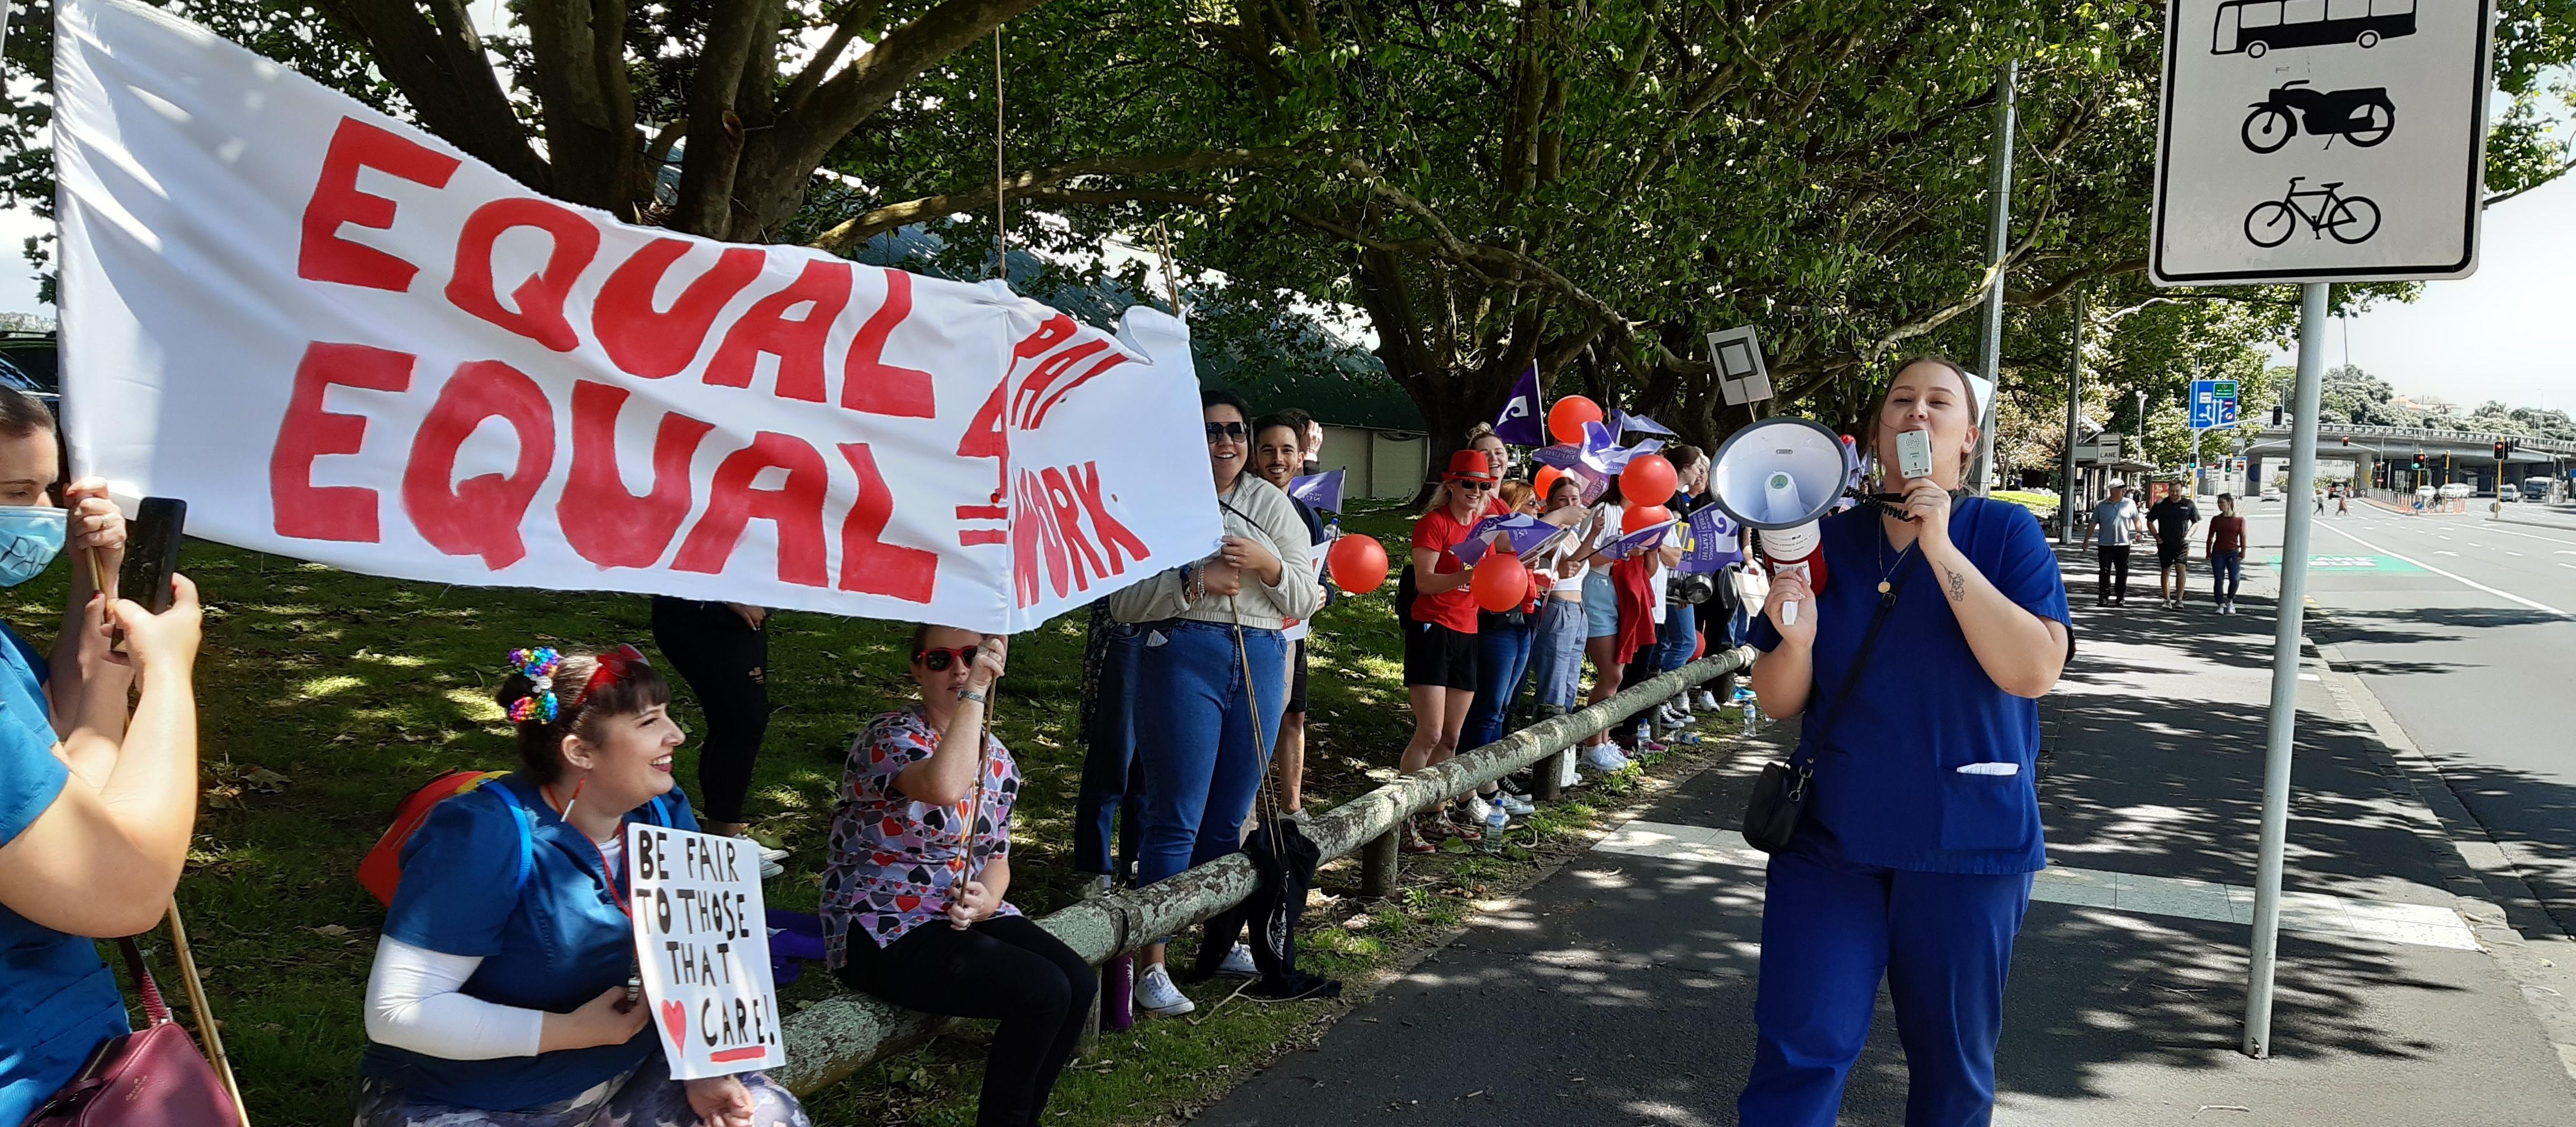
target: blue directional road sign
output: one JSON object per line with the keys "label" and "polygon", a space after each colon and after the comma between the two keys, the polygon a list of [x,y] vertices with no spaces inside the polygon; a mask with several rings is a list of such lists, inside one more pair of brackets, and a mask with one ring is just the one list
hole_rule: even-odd
{"label": "blue directional road sign", "polygon": [[2237,405],[2237,380],[2194,380],[2192,387],[2189,427],[2194,430],[2206,430],[2232,426],[2236,423]]}

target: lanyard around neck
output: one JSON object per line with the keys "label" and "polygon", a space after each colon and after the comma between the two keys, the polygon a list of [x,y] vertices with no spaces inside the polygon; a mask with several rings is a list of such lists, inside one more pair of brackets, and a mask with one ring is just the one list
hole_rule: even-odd
{"label": "lanyard around neck", "polygon": [[557,803],[550,785],[541,785],[541,792],[551,808],[558,813],[558,820],[570,828],[592,847],[600,865],[599,872],[610,895],[608,900],[623,913],[631,918],[632,912],[628,896],[620,886],[603,846],[561,815],[566,807]]}

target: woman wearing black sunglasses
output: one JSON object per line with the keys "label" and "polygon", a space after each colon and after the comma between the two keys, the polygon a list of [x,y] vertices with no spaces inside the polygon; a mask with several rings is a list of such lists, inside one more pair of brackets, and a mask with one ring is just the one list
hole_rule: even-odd
{"label": "woman wearing black sunglasses", "polygon": [[[1203,391],[1203,413],[1216,502],[1226,534],[1214,555],[1130,586],[1110,598],[1115,617],[1144,627],[1131,689],[1142,812],[1135,883],[1150,884],[1239,850],[1242,825],[1252,806],[1283,711],[1287,645],[1280,633],[1288,619],[1311,619],[1321,602],[1312,576],[1309,533],[1284,490],[1245,470],[1249,460],[1249,415],[1241,398],[1224,391]],[[1135,1004],[1161,1016],[1185,1014],[1195,1007],[1169,980],[1160,943],[1146,948],[1134,992]]]}
{"label": "woman wearing black sunglasses", "polygon": [[1009,752],[985,730],[987,698],[1006,667],[1008,639],[924,624],[912,636],[910,675],[922,690],[919,703],[879,716],[851,746],[832,826],[822,897],[827,963],[844,984],[904,1007],[941,1015],[998,1020],[983,1081],[977,1123],[987,1125],[1036,1123],[1077,1041],[1097,980],[1078,954],[1008,903],[1010,820],[1021,777]]}

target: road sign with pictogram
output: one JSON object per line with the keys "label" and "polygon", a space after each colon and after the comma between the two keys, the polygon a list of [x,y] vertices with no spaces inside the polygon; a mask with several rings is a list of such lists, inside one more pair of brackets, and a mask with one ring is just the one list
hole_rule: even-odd
{"label": "road sign with pictogram", "polygon": [[2476,269],[2493,0],[2170,0],[2149,273],[2162,286],[2466,277]]}
{"label": "road sign with pictogram", "polygon": [[2190,429],[2204,430],[2234,426],[2237,414],[2237,380],[2193,380],[2190,407]]}

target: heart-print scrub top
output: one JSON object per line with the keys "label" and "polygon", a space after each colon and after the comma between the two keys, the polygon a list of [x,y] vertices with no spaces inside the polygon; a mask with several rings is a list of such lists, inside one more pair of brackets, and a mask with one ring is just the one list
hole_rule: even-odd
{"label": "heart-print scrub top", "polygon": [[[821,903],[827,966],[836,970],[844,963],[846,944],[852,931],[886,947],[918,925],[944,920],[944,913],[962,876],[964,806],[929,805],[903,796],[896,782],[904,769],[933,755],[940,737],[918,705],[879,715],[851,746],[830,833],[832,852],[824,875]],[[972,830],[972,868],[978,872],[994,858],[1008,856],[1010,814],[1021,782],[1020,773],[1007,750],[987,733],[981,807]],[[1021,914],[1006,902],[995,915]]]}

